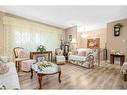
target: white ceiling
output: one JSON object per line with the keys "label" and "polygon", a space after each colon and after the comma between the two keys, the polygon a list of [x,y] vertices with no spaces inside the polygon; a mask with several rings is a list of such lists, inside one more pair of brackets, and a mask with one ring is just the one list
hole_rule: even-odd
{"label": "white ceiling", "polygon": [[27,18],[41,22],[56,26],[63,28],[66,28],[75,25],[80,25],[90,27],[106,26],[106,22],[107,23],[111,21],[127,18],[127,6],[0,6],[0,11],[2,11],[10,13]]}

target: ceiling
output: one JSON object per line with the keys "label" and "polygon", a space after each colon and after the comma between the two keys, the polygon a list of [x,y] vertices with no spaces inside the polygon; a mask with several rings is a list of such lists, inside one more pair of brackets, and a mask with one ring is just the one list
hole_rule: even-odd
{"label": "ceiling", "polygon": [[15,15],[21,16],[30,19],[35,20],[40,22],[45,23],[59,27],[64,28],[66,28],[74,25],[78,25],[85,26],[89,28],[90,27],[102,27],[106,26],[106,23],[116,20],[127,18],[127,6],[0,6],[0,11],[11,13]]}

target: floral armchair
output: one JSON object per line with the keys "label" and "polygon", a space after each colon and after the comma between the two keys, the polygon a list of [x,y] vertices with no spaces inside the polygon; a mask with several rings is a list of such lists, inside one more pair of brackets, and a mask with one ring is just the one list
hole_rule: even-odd
{"label": "floral armchair", "polygon": [[17,47],[13,49],[15,59],[14,57],[14,59],[16,63],[16,67],[18,68],[18,72],[21,68],[22,71],[30,71],[31,69],[31,65],[36,62],[36,60],[30,59],[29,58],[26,51],[25,52],[24,48],[20,47]]}
{"label": "floral armchair", "polygon": [[55,55],[56,59],[56,63],[59,64],[65,64],[65,60],[66,61],[64,54],[63,56],[63,50],[60,49],[60,48],[56,48],[58,49],[55,49],[55,53],[56,57]]}
{"label": "floral armchair", "polygon": [[95,62],[96,62],[97,58],[97,51],[96,50],[88,49],[89,48],[85,49],[81,48],[83,49],[77,49],[77,53],[73,54],[74,53],[69,53],[69,61],[68,59],[69,63],[71,63],[82,66],[88,68],[92,68],[93,67]]}

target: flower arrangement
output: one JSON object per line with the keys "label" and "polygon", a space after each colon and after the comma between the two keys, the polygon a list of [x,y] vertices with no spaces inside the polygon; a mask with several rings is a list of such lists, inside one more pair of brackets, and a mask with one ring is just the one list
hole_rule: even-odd
{"label": "flower arrangement", "polygon": [[39,46],[38,46],[37,50],[38,52],[42,52],[46,51],[46,50],[45,46],[41,45]]}

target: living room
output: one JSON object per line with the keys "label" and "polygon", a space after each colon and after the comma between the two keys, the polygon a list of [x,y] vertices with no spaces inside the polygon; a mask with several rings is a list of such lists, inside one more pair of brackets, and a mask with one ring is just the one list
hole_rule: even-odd
{"label": "living room", "polygon": [[[33,90],[38,89],[73,89],[127,89],[126,77],[127,72],[124,72],[127,68],[126,69],[127,43],[126,33],[127,27],[127,21],[126,6],[65,6],[4,6],[0,6],[0,58],[1,62],[0,77],[0,89],[29,89]],[[42,69],[45,68],[46,72]],[[16,51],[20,49],[22,51]],[[27,54],[27,60],[25,58]]]}

